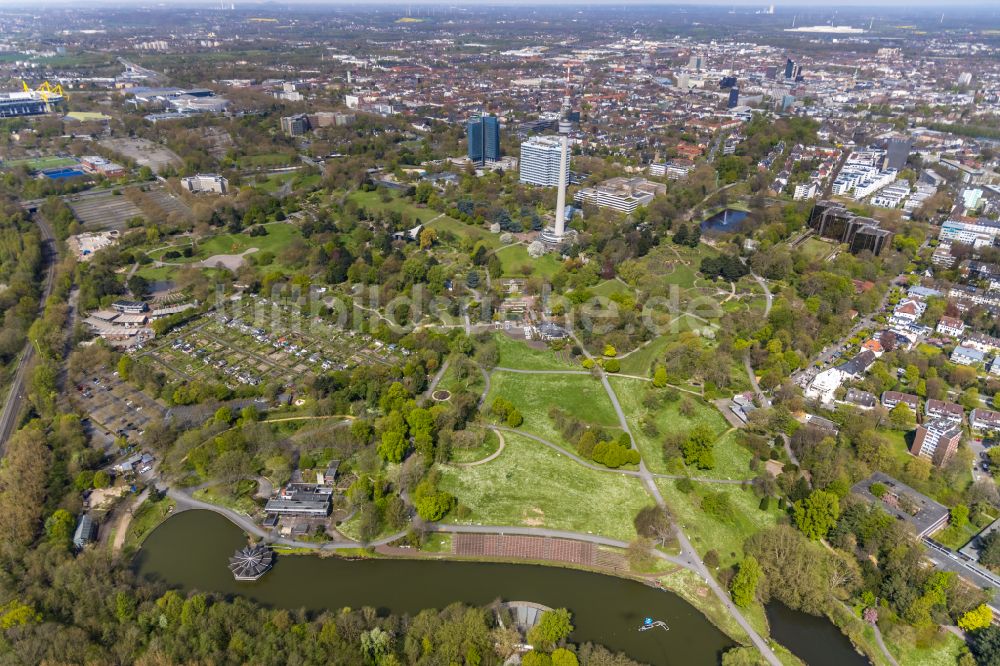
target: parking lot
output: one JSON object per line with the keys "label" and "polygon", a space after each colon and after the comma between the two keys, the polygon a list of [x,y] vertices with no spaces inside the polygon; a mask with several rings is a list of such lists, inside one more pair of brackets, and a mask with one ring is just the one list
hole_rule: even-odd
{"label": "parking lot", "polygon": [[141,166],[149,166],[155,173],[159,173],[169,166],[180,167],[183,163],[180,157],[164,146],[142,138],[127,138],[123,137],[104,139],[100,141],[101,145],[134,160]]}
{"label": "parking lot", "polygon": [[110,189],[99,194],[71,197],[65,200],[76,217],[87,230],[109,230],[113,229],[121,231],[125,229],[129,220],[136,217],[142,217],[143,213],[135,204],[123,195],[115,195]]}
{"label": "parking lot", "polygon": [[275,305],[267,324],[250,323],[251,317],[241,318],[242,311],[212,314],[185,325],[156,340],[137,353],[137,358],[180,380],[219,381],[233,388],[276,382],[287,387],[294,387],[310,375],[364,365],[398,363],[407,352],[392,345],[386,345],[361,332],[340,329],[326,323],[310,319],[291,309]]}
{"label": "parking lot", "polygon": [[137,441],[140,435],[151,421],[162,419],[166,411],[164,406],[114,375],[101,375],[89,378],[75,386],[72,395],[72,402],[101,430],[112,436],[125,436],[131,441]]}

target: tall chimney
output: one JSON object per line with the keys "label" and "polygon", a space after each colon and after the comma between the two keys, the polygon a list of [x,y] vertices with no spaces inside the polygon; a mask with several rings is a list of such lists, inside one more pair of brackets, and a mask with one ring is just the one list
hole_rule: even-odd
{"label": "tall chimney", "polygon": [[561,147],[558,191],[555,218],[554,230],[556,238],[561,240],[565,231],[566,184],[568,179],[568,138],[565,136],[560,137]]}

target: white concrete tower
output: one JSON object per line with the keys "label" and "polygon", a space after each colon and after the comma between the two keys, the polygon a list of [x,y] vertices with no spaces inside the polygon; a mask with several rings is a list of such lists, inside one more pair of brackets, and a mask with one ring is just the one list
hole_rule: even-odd
{"label": "white concrete tower", "polygon": [[565,229],[565,216],[566,190],[568,178],[568,137],[561,135],[561,151],[558,190],[554,229],[556,238],[561,240],[564,235]]}

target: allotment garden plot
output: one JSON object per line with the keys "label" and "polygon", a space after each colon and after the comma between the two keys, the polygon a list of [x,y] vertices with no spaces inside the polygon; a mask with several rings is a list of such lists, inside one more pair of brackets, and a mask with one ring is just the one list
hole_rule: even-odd
{"label": "allotment garden plot", "polygon": [[213,313],[172,331],[139,353],[138,357],[181,381],[217,381],[234,388],[276,383],[286,387],[299,386],[306,377],[329,371],[374,364],[395,364],[407,353],[393,345],[386,345],[361,332],[340,329],[325,322],[296,313],[290,308],[278,306],[270,309],[264,323],[255,322],[252,317],[242,318],[234,314]]}

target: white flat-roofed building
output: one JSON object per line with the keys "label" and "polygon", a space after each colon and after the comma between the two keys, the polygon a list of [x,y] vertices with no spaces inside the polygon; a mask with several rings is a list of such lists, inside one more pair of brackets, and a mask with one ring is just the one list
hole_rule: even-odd
{"label": "white flat-roofed building", "polygon": [[948,220],[943,223],[938,238],[942,241],[948,241],[971,245],[976,248],[993,245],[1000,234],[1000,223],[985,218],[972,222],[953,220]]}
{"label": "white flat-roofed building", "polygon": [[[521,144],[519,177],[520,183],[542,186],[559,186],[560,165],[562,148],[562,136],[534,136]],[[567,165],[565,185],[569,185],[569,170]],[[571,156],[567,156],[568,162]]]}
{"label": "white flat-roofed building", "polygon": [[575,195],[574,201],[579,204],[588,204],[612,209],[631,215],[638,207],[648,205],[655,196],[666,193],[665,185],[641,178],[626,178],[620,177],[607,180],[597,186],[580,189]]}
{"label": "white flat-roofed building", "polygon": [[225,194],[228,190],[228,180],[217,174],[196,174],[198,175],[181,178],[181,185],[191,193],[210,192],[220,194]]}

